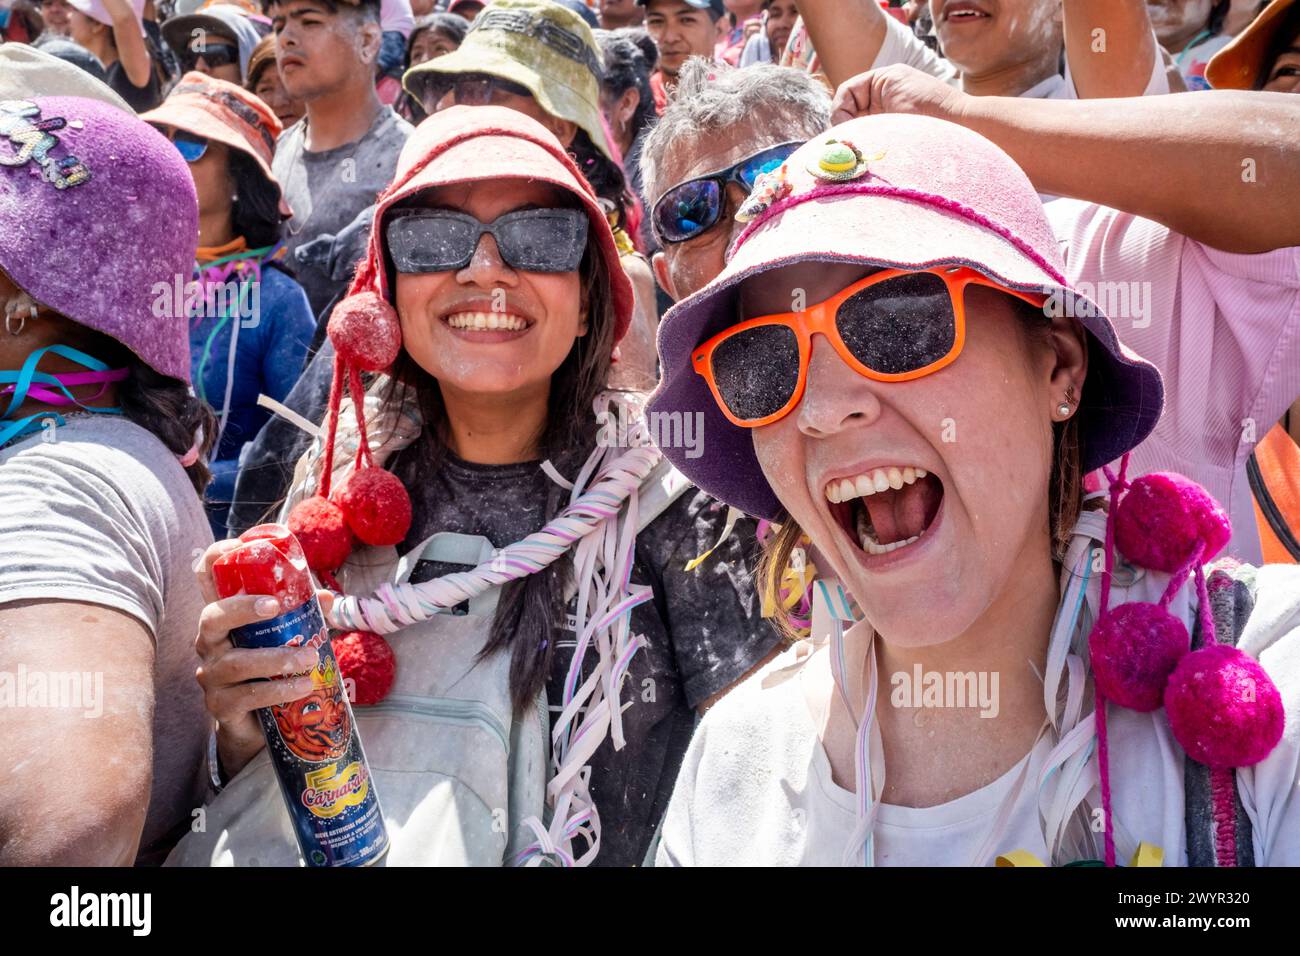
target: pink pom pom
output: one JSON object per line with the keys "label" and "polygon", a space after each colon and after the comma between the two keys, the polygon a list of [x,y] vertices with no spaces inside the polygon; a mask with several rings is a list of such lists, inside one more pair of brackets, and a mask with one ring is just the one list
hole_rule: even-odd
{"label": "pink pom pom", "polygon": [[334,503],[318,495],[314,495],[295,506],[288,517],[287,526],[300,542],[308,565],[313,571],[333,573],[345,562],[352,550],[352,534],[342,510]]}
{"label": "pink pom pom", "polygon": [[1111,609],[1099,619],[1089,637],[1089,643],[1094,679],[1097,690],[1106,698],[1122,706],[1141,712],[1153,711],[1161,705],[1167,681],[1181,657],[1187,653],[1189,644],[1188,632],[1183,623],[1156,604],[1133,602]]}
{"label": "pink pom pom", "polygon": [[367,291],[344,298],[334,309],[327,324],[327,332],[338,354],[349,364],[366,371],[382,371],[392,365],[400,350],[402,338],[399,318],[391,305],[376,293]]}
{"label": "pink pom pom", "polygon": [[1190,757],[1212,768],[1232,768],[1253,765],[1267,756],[1282,738],[1285,716],[1279,692],[1259,663],[1235,647],[1214,644],[1186,655],[1175,669],[1166,688],[1164,702],[1172,732]]}
{"label": "pink pom pom", "polygon": [[333,493],[332,497],[341,509],[352,532],[364,543],[375,546],[396,545],[404,539],[412,521],[412,506],[406,490],[399,479],[382,468],[373,467],[354,471],[345,483]]}
{"label": "pink pom pom", "polygon": [[345,685],[349,688],[351,702],[357,705],[368,706],[379,702],[390,692],[395,678],[395,656],[390,645],[383,637],[372,632],[353,631],[333,636],[331,642]]}
{"label": "pink pom pom", "polygon": [[1131,562],[1140,566],[1173,574],[1189,559],[1197,542],[1204,542],[1205,547],[1200,558],[1201,563],[1207,563],[1226,545],[1231,535],[1230,521],[1221,507],[1200,485],[1177,473],[1157,472],[1136,479],[1120,502],[1115,517],[1115,541],[1120,552]]}

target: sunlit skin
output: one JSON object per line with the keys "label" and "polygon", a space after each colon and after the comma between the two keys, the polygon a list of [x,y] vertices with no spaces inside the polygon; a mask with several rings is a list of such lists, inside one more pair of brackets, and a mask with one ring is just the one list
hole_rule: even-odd
{"label": "sunlit skin", "polygon": [[772,51],[772,62],[779,62],[798,16],[798,9],[794,0],[774,0],[767,9],[766,35]]}
{"label": "sunlit skin", "polygon": [[[790,141],[791,137],[783,131],[781,125],[760,114],[755,114],[751,121],[709,135],[704,141],[683,139],[670,145],[656,174],[658,195],[652,197],[649,209],[669,189],[678,184],[728,168],[737,162],[766,148]],[[745,227],[734,219],[735,212],[748,196],[736,182],[727,186],[725,213],[713,227],[686,242],[664,244],[661,252],[654,256],[653,267],[660,284],[674,299],[679,300],[702,288],[723,270],[727,248]]]}
{"label": "sunlit skin", "polygon": [[[373,62],[377,46],[378,29],[363,31],[358,29],[353,19],[342,14],[331,15],[325,7],[310,0],[291,0],[272,6],[273,29],[277,38],[277,63],[284,88],[290,96],[302,100],[323,96],[347,85],[354,77],[358,60],[368,63]],[[374,33],[374,50],[369,49],[367,33]]]}
{"label": "sunlit skin", "polygon": [[274,113],[285,129],[297,122],[305,113],[305,107],[302,101],[289,96],[280,78],[277,65],[270,63],[260,73],[253,91]]}
{"label": "sunlit skin", "polygon": [[46,0],[41,6],[41,15],[47,31],[64,36],[68,36],[70,29],[70,14],[73,8],[66,0]]}
{"label": "sunlit skin", "polygon": [[666,77],[675,78],[688,57],[693,55],[712,59],[718,37],[718,28],[708,11],[697,9],[680,0],[650,0],[646,8],[646,28],[658,47],[660,55],[659,68]]}
{"label": "sunlit skin", "polygon": [[1147,5],[1149,17],[1158,40],[1165,48],[1173,53],[1181,52],[1194,39],[1205,31],[1214,4],[1213,0],[1148,0]]}
{"label": "sunlit skin", "polygon": [[[207,147],[200,159],[186,163],[195,184],[199,205],[199,245],[208,247],[222,245],[235,238],[232,220],[232,200],[236,187],[229,168],[229,147],[210,140]],[[173,126],[159,126],[160,131],[171,140],[177,132]]]}
{"label": "sunlit skin", "polygon": [[[785,418],[751,433],[758,460],[775,493],[850,593],[879,636],[881,672],[909,671],[915,661],[932,670],[999,671],[1003,720],[981,720],[964,711],[940,714],[929,727],[913,726],[912,715],[887,706],[878,710],[886,747],[887,801],[915,806],[933,805],[990,782],[1027,752],[1042,717],[1041,688],[1027,662],[1041,665],[1058,595],[1049,537],[1048,486],[1052,463],[1052,410],[1070,385],[1080,390],[1087,370],[1083,334],[1072,320],[1055,320],[1050,343],[1030,336],[1007,296],[976,286],[967,291],[966,342],[959,359],[937,373],[904,383],[875,383],[846,366],[824,338],[815,336],[804,399]],[[870,560],[832,515],[824,491],[828,480],[890,465],[921,466],[942,482],[943,497],[937,514],[920,542]],[[818,302],[874,270],[855,265],[804,262],[748,279],[741,288],[741,319],[790,310],[795,290],[802,289],[808,303]],[[820,726],[837,782],[853,787],[852,722],[836,709],[828,674],[809,700]],[[850,648],[852,683],[860,694],[864,648]]]}
{"label": "sunlit skin", "polygon": [[1268,79],[1261,89],[1272,92],[1300,93],[1300,46],[1295,46],[1279,54],[1268,74]]}
{"label": "sunlit skin", "polygon": [[[450,442],[458,455],[492,464],[466,447],[481,422],[493,422],[527,435],[539,436],[544,425],[551,377],[572,350],[576,339],[587,332],[586,307],[578,273],[518,272],[503,261],[492,235],[482,236],[470,264],[461,270],[427,274],[397,274],[394,300],[400,318],[404,348],[414,362],[439,383],[451,424]],[[420,194],[420,206],[461,210],[487,223],[515,210],[573,205],[570,195],[554,187],[525,180],[502,180],[436,188]],[[524,319],[528,326],[522,331],[474,331],[452,328],[447,317],[468,312],[503,313]]]}
{"label": "sunlit skin", "polygon": [[411,43],[410,52],[410,65],[414,66],[447,54],[457,49],[458,45],[454,39],[439,30],[430,28],[419,32]]}
{"label": "sunlit skin", "polygon": [[640,6],[633,0],[602,0],[598,5],[600,22],[603,29],[610,30],[639,25],[644,21],[645,13],[644,8]]}
{"label": "sunlit skin", "polygon": [[[936,32],[945,56],[961,71],[963,90],[977,94],[989,92],[1007,96],[1010,88],[1022,92],[1057,72],[1063,35],[1059,0],[930,0],[930,9]],[[959,10],[975,10],[977,15],[962,17]]]}

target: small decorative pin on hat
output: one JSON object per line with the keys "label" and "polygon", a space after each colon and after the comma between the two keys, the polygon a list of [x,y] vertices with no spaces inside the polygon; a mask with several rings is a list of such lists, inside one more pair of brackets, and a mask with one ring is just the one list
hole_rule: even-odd
{"label": "small decorative pin on hat", "polygon": [[756,219],[775,203],[789,195],[793,190],[793,184],[788,180],[786,164],[782,163],[779,167],[761,175],[756,181],[752,192],[735,214],[736,221],[746,223]]}
{"label": "small decorative pin on hat", "polygon": [[838,182],[853,180],[866,174],[868,170],[868,160],[858,148],[849,141],[832,139],[826,142],[820,154],[814,159],[810,159],[806,167],[808,172],[816,178],[827,181]]}

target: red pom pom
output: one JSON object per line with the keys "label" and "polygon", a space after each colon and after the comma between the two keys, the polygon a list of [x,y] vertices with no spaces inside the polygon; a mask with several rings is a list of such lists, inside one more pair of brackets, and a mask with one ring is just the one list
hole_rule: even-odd
{"label": "red pom pom", "polygon": [[1133,602],[1109,610],[1098,621],[1089,637],[1089,643],[1095,686],[1104,697],[1122,706],[1141,712],[1150,712],[1161,706],[1167,681],[1181,658],[1187,653],[1189,645],[1188,633],[1183,623],[1156,604]]}
{"label": "red pom pom", "polygon": [[1279,692],[1259,663],[1235,647],[1217,644],[1191,653],[1183,658],[1169,680],[1164,699],[1168,719],[1174,736],[1192,758],[1212,768],[1232,768],[1252,765],[1265,758],[1282,738],[1285,715]]}
{"label": "red pom pom", "polygon": [[399,544],[405,537],[412,521],[412,506],[406,490],[398,478],[382,468],[372,467],[354,471],[343,485],[334,491],[332,498],[342,510],[348,524],[357,538],[369,545],[384,546]]}
{"label": "red pom pom", "polygon": [[320,495],[315,495],[297,504],[290,513],[287,522],[289,530],[298,538],[310,568],[319,573],[336,571],[346,560],[352,549],[352,533],[339,506]]}
{"label": "red pom pom", "polygon": [[1198,484],[1176,473],[1156,472],[1136,479],[1120,502],[1114,517],[1116,546],[1129,561],[1142,567],[1173,573],[1189,558],[1197,542],[1206,543],[1200,559],[1205,564],[1226,545],[1231,535],[1230,521],[1221,506]]}
{"label": "red pom pom", "polygon": [[327,327],[327,332],[338,354],[349,364],[366,371],[382,371],[390,366],[399,354],[402,338],[399,318],[392,306],[375,292],[365,291],[345,298],[333,309]]}
{"label": "red pom pom", "polygon": [[388,695],[394,682],[396,660],[390,645],[383,637],[372,632],[352,631],[333,636],[331,643],[352,703],[364,706],[373,705]]}

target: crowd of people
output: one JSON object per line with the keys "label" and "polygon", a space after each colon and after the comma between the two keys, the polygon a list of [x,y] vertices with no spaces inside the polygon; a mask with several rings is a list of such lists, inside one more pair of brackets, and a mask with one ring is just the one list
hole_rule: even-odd
{"label": "crowd of people", "polygon": [[300,539],[330,626],[350,641],[343,674],[391,840],[387,865],[1300,865],[1300,98],[1300,0],[174,0],[0,0],[0,774],[0,864],[209,866],[295,864],[298,851],[256,714],[311,695],[315,650],[234,647],[230,632],[288,611],[273,594],[218,595],[212,567],[258,524],[285,523]]}

